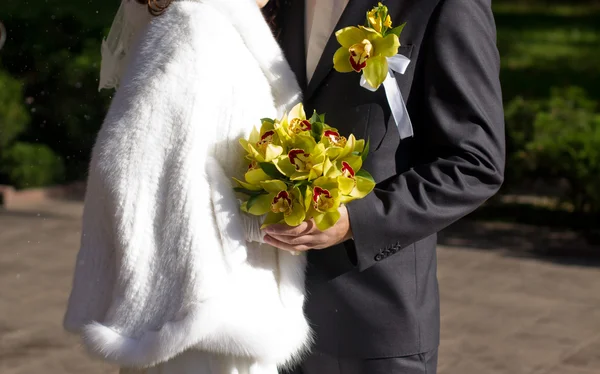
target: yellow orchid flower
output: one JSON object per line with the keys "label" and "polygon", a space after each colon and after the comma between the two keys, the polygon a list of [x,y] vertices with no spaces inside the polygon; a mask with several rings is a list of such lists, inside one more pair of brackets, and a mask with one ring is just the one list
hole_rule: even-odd
{"label": "yellow orchid flower", "polygon": [[341,29],[336,32],[336,37],[341,46],[335,53],[333,58],[335,70],[339,72],[362,72],[369,85],[376,89],[382,84],[388,73],[388,67],[387,58],[397,54],[400,43],[399,39],[405,24],[392,28],[392,20],[387,7],[380,3],[366,14],[368,27],[360,26],[356,27],[352,26]]}
{"label": "yellow orchid flower", "polygon": [[250,197],[250,199],[242,205],[242,210],[251,214],[259,216],[266,215],[262,228],[275,223],[285,223],[291,226],[296,226],[305,220],[306,212],[301,198],[302,196],[298,188],[294,187],[290,188],[283,182],[279,180],[271,180],[261,182],[262,187],[266,193]]}
{"label": "yellow orchid flower", "polygon": [[251,160],[255,160],[259,162],[269,162],[283,153],[283,148],[277,132],[275,130],[275,121],[268,119],[263,119],[260,133],[254,128],[250,135],[248,140],[242,138],[239,141]]}
{"label": "yellow orchid flower", "polygon": [[307,118],[304,109],[303,104],[299,103],[293,107],[290,111],[288,115],[288,130],[290,134],[295,135],[308,131],[311,131],[312,127],[311,123]]}
{"label": "yellow orchid flower", "polygon": [[348,138],[341,136],[337,130],[333,128],[329,128],[324,130],[321,142],[325,145],[326,149],[326,153],[329,158],[333,160],[344,157],[353,152],[355,152],[357,143],[356,139],[352,133]]}
{"label": "yellow orchid flower", "polygon": [[291,180],[293,181],[304,180],[312,180],[317,178],[322,175],[325,161],[326,161],[326,151],[325,147],[321,142],[310,149],[295,148],[290,150],[287,155],[281,156],[273,160],[273,162],[279,171]]}
{"label": "yellow orchid flower", "polygon": [[289,113],[285,114],[281,120],[275,123],[275,130],[277,133],[286,152],[292,149],[297,148],[305,149],[309,150],[315,147],[317,143],[313,136],[313,125],[312,120],[307,119],[304,109],[301,103],[291,109]]}
{"label": "yellow orchid flower", "polygon": [[258,191],[262,189],[261,182],[271,179],[272,177],[265,173],[256,161],[252,161],[248,168],[247,172],[244,175],[245,182],[235,178],[233,178],[236,183],[242,188],[251,191]]}
{"label": "yellow orchid flower", "polygon": [[306,217],[314,219],[316,225],[319,230],[324,231],[330,228],[337,222],[340,217],[339,209],[341,201],[341,195],[339,189],[339,184],[336,178],[320,177],[314,181],[311,187],[307,189],[305,196],[305,204],[307,211]]}
{"label": "yellow orchid flower", "polygon": [[363,159],[362,155],[356,154],[362,152],[353,152],[339,158],[333,162],[325,163],[324,176],[330,178],[337,178],[340,191],[342,195],[341,199],[342,203],[347,203],[353,200],[362,198],[369,194],[375,187],[375,183],[372,176],[366,171],[361,169],[363,163]]}
{"label": "yellow orchid flower", "polygon": [[333,59],[335,69],[339,72],[363,72],[366,80],[372,87],[377,88],[382,84],[388,73],[388,66],[387,57],[391,57],[397,54],[400,44],[398,36],[391,34],[384,36],[372,29],[361,26],[357,27],[350,26],[342,29],[336,32],[336,37],[341,46],[336,52]]}

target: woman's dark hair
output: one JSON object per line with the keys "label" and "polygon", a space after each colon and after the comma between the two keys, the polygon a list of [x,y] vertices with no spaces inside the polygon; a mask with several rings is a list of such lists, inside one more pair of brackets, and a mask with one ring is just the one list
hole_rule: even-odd
{"label": "woman's dark hair", "polygon": [[279,38],[280,30],[277,24],[277,20],[278,12],[280,5],[280,0],[270,0],[262,9],[263,16],[273,32],[273,33],[277,39]]}
{"label": "woman's dark hair", "polygon": [[[280,0],[270,0],[267,4],[262,10],[265,19],[273,31],[273,32],[277,38],[279,35],[279,31],[276,24],[277,12],[279,8]],[[138,4],[146,5],[148,10],[153,16],[157,16],[162,14],[174,0],[135,0]]]}

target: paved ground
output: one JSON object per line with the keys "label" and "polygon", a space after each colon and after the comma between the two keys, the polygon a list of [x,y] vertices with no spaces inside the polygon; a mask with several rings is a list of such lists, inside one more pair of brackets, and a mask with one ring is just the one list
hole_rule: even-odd
{"label": "paved ground", "polygon": [[[439,253],[439,277],[442,294],[442,314],[443,324],[439,374],[600,374],[600,262],[592,257],[599,249],[585,247],[574,235],[520,226],[463,223],[447,231],[442,237]],[[79,346],[76,338],[66,335],[61,328],[61,321],[79,237],[80,203],[61,202],[9,211],[0,211],[0,374],[116,373],[116,369],[87,358]]]}

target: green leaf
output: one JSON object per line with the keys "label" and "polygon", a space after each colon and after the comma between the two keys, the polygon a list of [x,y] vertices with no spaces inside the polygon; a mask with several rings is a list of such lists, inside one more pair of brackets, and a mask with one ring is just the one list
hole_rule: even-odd
{"label": "green leaf", "polygon": [[314,124],[314,123],[319,121],[319,118],[317,113],[316,110],[315,110],[312,115],[310,119],[309,120],[310,123],[313,124]]}
{"label": "green leaf", "polygon": [[310,182],[303,180],[304,181],[300,181],[293,184],[293,187],[296,188],[304,187],[308,186]]}
{"label": "green leaf", "polygon": [[322,136],[323,132],[323,123],[321,122],[316,122],[312,124],[311,134],[316,141],[319,142]]}
{"label": "green leaf", "polygon": [[246,203],[246,209],[249,211],[254,204],[258,201],[258,196],[251,196]]}
{"label": "green leaf", "polygon": [[403,30],[406,25],[406,22],[402,24],[390,30],[389,30],[388,34],[393,34],[399,37],[400,37],[401,34]]}
{"label": "green leaf", "polygon": [[257,196],[263,194],[265,194],[268,193],[262,190],[255,191],[240,187],[235,187],[234,190],[235,191],[239,193],[245,194],[249,196]]}
{"label": "green leaf", "polygon": [[370,141],[368,138],[367,141],[365,145],[364,149],[361,155],[361,158],[363,162],[365,161],[368,155],[370,148]]}
{"label": "green leaf", "polygon": [[361,177],[368,180],[374,182],[375,184],[375,181],[371,175],[370,173],[369,173],[365,170],[359,170],[356,174],[357,177]]}
{"label": "green leaf", "polygon": [[324,123],[325,123],[325,113],[321,113],[323,114],[320,114],[318,118],[319,118],[319,122]]}
{"label": "green leaf", "polygon": [[264,172],[269,176],[276,179],[283,180],[287,180],[287,177],[279,171],[275,165],[271,163],[263,162],[264,163],[259,163],[259,165]]}
{"label": "green leaf", "polygon": [[265,123],[265,122],[270,124],[274,124],[275,123],[273,119],[269,118],[262,118],[261,121],[261,123]]}

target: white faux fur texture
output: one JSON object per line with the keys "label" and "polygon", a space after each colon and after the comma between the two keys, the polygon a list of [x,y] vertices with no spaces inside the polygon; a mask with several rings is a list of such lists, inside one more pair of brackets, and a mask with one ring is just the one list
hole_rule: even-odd
{"label": "white faux fur texture", "polygon": [[305,259],[281,252],[269,246],[245,242],[237,200],[232,191],[230,176],[242,176],[245,167],[238,139],[247,135],[260,118],[273,116],[299,101],[300,92],[291,72],[253,0],[175,1],[165,14],[152,20],[141,36],[102,127],[93,151],[85,203],[81,244],[64,325],[70,331],[81,333],[90,352],[119,365],[146,367],[168,360],[191,348],[228,355],[250,357],[257,362],[282,366],[298,358],[310,343],[310,330],[303,313]]}

